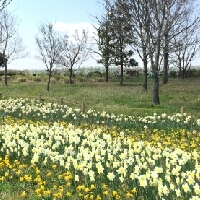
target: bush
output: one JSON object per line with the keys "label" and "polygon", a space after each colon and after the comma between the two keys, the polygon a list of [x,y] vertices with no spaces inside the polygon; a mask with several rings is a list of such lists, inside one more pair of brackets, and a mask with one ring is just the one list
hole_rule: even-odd
{"label": "bush", "polygon": [[169,70],[169,77],[173,77],[174,78],[179,77],[179,71],[175,70],[171,70],[170,72]]}
{"label": "bush", "polygon": [[186,76],[189,77],[199,77],[200,75],[200,70],[194,69],[188,69],[186,73]]}
{"label": "bush", "polygon": [[93,76],[98,77],[102,77],[102,73],[99,71],[94,71],[93,74]]}
{"label": "bush", "polygon": [[35,82],[41,82],[43,80],[39,77],[34,77],[33,80]]}
{"label": "bush", "polygon": [[18,78],[17,81],[20,82],[26,82],[26,78]]}
{"label": "bush", "polygon": [[113,77],[120,77],[121,76],[120,71],[116,70],[118,71],[114,71],[113,73]]}
{"label": "bush", "polygon": [[85,77],[81,76],[79,76],[76,78],[76,82],[85,82]]}

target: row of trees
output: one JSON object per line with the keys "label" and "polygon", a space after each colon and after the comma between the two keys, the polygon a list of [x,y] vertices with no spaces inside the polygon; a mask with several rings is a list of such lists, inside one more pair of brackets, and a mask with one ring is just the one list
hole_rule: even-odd
{"label": "row of trees", "polygon": [[[179,68],[182,78],[184,78],[186,70],[191,64],[192,59],[194,59],[200,49],[199,27],[200,23],[200,19],[198,15],[198,1],[192,0],[104,0],[104,12],[101,17],[97,17],[99,24],[98,33],[100,39],[99,44],[102,59],[99,61],[107,68],[109,64],[108,60],[119,55],[121,56],[121,73],[123,68],[123,58],[124,54],[129,55],[123,51],[131,48],[131,52],[137,52],[139,55],[143,63],[143,89],[147,91],[147,71],[149,65],[154,76],[153,97],[153,104],[160,104],[159,95],[159,79],[158,72],[163,69],[163,84],[167,84],[168,80],[168,70],[171,63]],[[117,42],[113,48],[113,41]],[[116,34],[119,38],[116,41]],[[104,56],[104,52],[106,52],[106,56]],[[113,51],[115,52],[113,57]]]}
{"label": "row of trees", "polygon": [[[49,91],[50,79],[52,75],[57,68],[62,66],[70,70],[70,83],[72,83],[73,66],[82,64],[89,56],[90,49],[88,42],[88,33],[86,30],[82,30],[82,32],[75,31],[71,37],[65,33],[62,35],[54,29],[54,24],[50,23],[42,24],[38,29],[39,34],[35,38],[36,43],[38,51],[38,55],[35,57],[43,62],[46,66],[47,71],[48,75],[47,91]],[[19,23],[16,16],[13,15],[13,13],[8,13],[5,8],[11,1],[2,1],[0,8],[0,58],[0,66],[4,67],[5,77],[5,85],[7,85],[7,65],[13,61],[17,59],[23,58],[28,56],[28,53],[18,32]]]}
{"label": "row of trees", "polygon": [[77,29],[71,37],[67,33],[61,34],[54,29],[54,24],[48,23],[46,24],[42,24],[39,28],[39,33],[36,37],[36,43],[38,51],[38,56],[35,57],[42,60],[46,67],[48,75],[47,91],[49,91],[50,80],[53,72],[59,67],[63,67],[69,69],[69,83],[72,84],[72,78],[73,74],[74,66],[79,67],[89,56],[91,49],[88,40],[88,32],[84,29],[80,33]]}
{"label": "row of trees", "polygon": [[[124,67],[137,66],[138,64],[134,58],[134,52],[139,55],[143,63],[143,89],[147,91],[147,70],[149,66],[152,71],[154,79],[153,94],[153,104],[160,104],[159,95],[159,79],[158,72],[163,69],[163,84],[167,84],[168,80],[168,69],[171,64],[175,65],[179,68],[181,76],[184,78],[186,69],[190,66],[191,62],[200,50],[199,41],[199,27],[200,19],[198,15],[198,9],[197,0],[103,0],[103,13],[99,16],[95,16],[96,21],[95,30],[96,30],[92,41],[89,37],[88,31],[84,29],[80,33],[77,29],[72,36],[55,30],[55,23],[43,23],[38,29],[38,34],[35,38],[38,51],[36,58],[40,59],[46,66],[48,76],[47,91],[49,91],[50,79],[55,70],[59,67],[67,68],[70,72],[69,83],[72,83],[72,77],[74,66],[79,67],[90,56],[98,55],[97,62],[102,64],[105,68],[106,72],[106,81],[108,81],[108,70],[111,65],[120,66],[121,75],[120,84],[123,85],[123,75]],[[3,8],[11,1],[5,1],[0,10],[1,20],[0,26],[1,30],[1,50],[0,59],[5,67],[5,76],[7,69],[7,63],[17,58],[24,57],[26,53],[21,39],[17,33],[16,20],[12,15],[3,11]],[[96,50],[92,46],[97,46]]]}
{"label": "row of trees", "polygon": [[[186,70],[191,64],[192,59],[194,59],[200,49],[199,40],[199,27],[200,20],[195,8],[198,8],[197,1],[193,0],[107,0],[103,0],[104,13],[100,16],[95,16],[97,23],[95,27],[96,31],[94,37],[95,43],[98,47],[97,51],[93,49],[88,44],[90,42],[87,31],[83,30],[83,34],[80,38],[78,32],[75,33],[73,40],[69,40],[69,36],[66,34],[63,36],[58,35],[53,28],[53,24],[43,24],[40,30],[41,38],[36,37],[36,41],[40,55],[40,59],[47,63],[44,59],[52,59],[52,55],[56,55],[52,62],[47,67],[49,74],[49,84],[51,75],[53,71],[53,66],[63,66],[69,69],[70,73],[70,84],[74,65],[80,64],[87,59],[90,54],[97,54],[100,58],[96,61],[105,67],[106,73],[106,81],[108,81],[108,70],[110,65],[120,66],[121,76],[120,84],[123,85],[123,68],[129,66],[137,66],[138,64],[134,58],[134,52],[138,53],[143,63],[143,89],[147,91],[147,72],[148,66],[150,66],[154,77],[153,98],[153,104],[159,104],[159,79],[158,72],[163,69],[163,84],[167,84],[168,80],[168,70],[171,63],[179,68],[182,78],[184,78]],[[59,44],[55,54],[46,54],[48,45],[48,50],[54,51],[56,48],[52,47],[52,44]],[[46,41],[45,47],[41,45],[43,41]],[[53,38],[57,41],[52,43]],[[55,37],[48,37],[53,34]],[[48,91],[49,86],[46,87]],[[49,38],[46,40],[45,37]]]}
{"label": "row of trees", "polygon": [[106,70],[106,81],[108,81],[108,69],[110,65],[120,66],[121,76],[120,85],[123,85],[123,72],[124,67],[138,66],[138,64],[133,57],[134,52],[132,46],[134,43],[134,35],[132,30],[132,26],[131,22],[128,17],[126,17],[129,12],[126,7],[126,5],[123,5],[127,13],[123,12],[116,3],[112,5],[106,0],[105,9],[106,10],[105,15],[100,17],[96,16],[96,20],[97,18],[98,26],[94,28],[97,30],[97,38],[96,42],[98,46],[98,51],[96,51],[100,58],[97,62],[103,64]]}

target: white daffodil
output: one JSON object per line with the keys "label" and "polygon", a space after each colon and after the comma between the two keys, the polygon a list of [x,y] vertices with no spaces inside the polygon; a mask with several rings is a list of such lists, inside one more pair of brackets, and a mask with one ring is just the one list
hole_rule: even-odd
{"label": "white daffodil", "polygon": [[111,181],[113,181],[115,177],[114,173],[112,172],[111,172],[107,174],[108,179]]}

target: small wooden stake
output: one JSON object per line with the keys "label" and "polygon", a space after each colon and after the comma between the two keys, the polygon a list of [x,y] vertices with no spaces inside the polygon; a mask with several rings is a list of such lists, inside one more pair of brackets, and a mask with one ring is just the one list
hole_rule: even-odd
{"label": "small wooden stake", "polygon": [[181,108],[181,114],[186,113],[186,109],[183,105]]}
{"label": "small wooden stake", "polygon": [[40,93],[38,99],[39,97],[39,101],[41,101],[41,95]]}
{"label": "small wooden stake", "polygon": [[63,98],[61,96],[60,101],[60,105],[63,105]]}
{"label": "small wooden stake", "polygon": [[85,112],[85,103],[83,103],[82,106],[82,114],[86,113]]}
{"label": "small wooden stake", "polygon": [[2,92],[0,92],[0,99],[2,99]]}

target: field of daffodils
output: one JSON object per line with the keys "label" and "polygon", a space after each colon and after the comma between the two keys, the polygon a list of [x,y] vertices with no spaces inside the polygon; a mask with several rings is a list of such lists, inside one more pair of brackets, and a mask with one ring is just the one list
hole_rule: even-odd
{"label": "field of daffodils", "polygon": [[[50,200],[54,199],[85,200],[89,199],[98,200],[132,199],[143,200],[195,200],[200,199],[200,161],[199,157],[200,149],[200,120],[186,114],[182,114],[178,113],[170,116],[165,114],[159,115],[155,113],[151,116],[142,116],[138,117],[121,115],[115,115],[111,113],[104,112],[100,113],[93,110],[88,110],[83,114],[80,109],[72,109],[65,105],[40,102],[36,100],[22,99],[9,99],[0,101],[0,111],[1,115],[0,124],[0,184],[11,185],[17,185],[17,191],[18,199],[37,199]],[[4,192],[0,188],[0,195],[3,199]]]}

